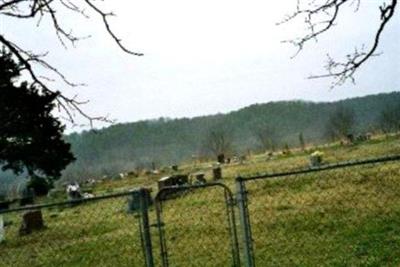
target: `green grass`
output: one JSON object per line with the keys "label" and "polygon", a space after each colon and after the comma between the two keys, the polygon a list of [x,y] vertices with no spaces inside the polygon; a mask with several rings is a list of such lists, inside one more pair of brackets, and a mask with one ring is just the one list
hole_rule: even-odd
{"label": "green grass", "polygon": [[[400,162],[390,163],[340,169],[276,179],[260,180],[245,183],[249,194],[249,207],[257,266],[400,266]],[[134,215],[126,213],[127,203],[126,196],[77,206],[43,210],[47,229],[20,238],[18,231],[21,215],[16,213],[5,216],[6,220],[14,222],[6,229],[6,240],[0,246],[0,266],[143,266],[144,262],[141,247],[138,222]],[[231,266],[231,239],[223,188],[217,187],[192,191],[164,202],[162,217],[168,250],[170,266]],[[223,182],[234,192],[234,178],[239,175],[250,175],[300,169],[308,166],[308,154],[316,148],[309,148],[309,152],[295,151],[289,155],[279,155],[271,159],[264,155],[255,155],[242,164],[223,165]],[[395,137],[375,139],[355,146],[340,146],[336,144],[317,148],[324,152],[324,162],[329,163],[340,161],[367,158],[400,153],[400,141]],[[165,174],[151,175],[104,182],[93,187],[94,194],[123,191],[134,187],[145,186],[153,188],[153,194],[156,194],[156,180]],[[204,171],[210,178],[212,163],[180,165],[182,172]],[[151,227],[156,265],[160,265],[159,237],[156,227]],[[153,207],[150,212],[151,223],[155,223],[155,212]]]}
{"label": "green grass", "polygon": [[273,266],[398,266],[400,258],[400,252],[397,248],[400,244],[400,232],[394,230],[400,226],[400,181],[398,164],[389,163],[371,168],[355,168],[324,172],[323,174],[303,175],[282,180],[258,181],[248,185],[250,200],[249,208],[253,225],[253,234],[255,241],[256,261],[260,267],[266,264]]}

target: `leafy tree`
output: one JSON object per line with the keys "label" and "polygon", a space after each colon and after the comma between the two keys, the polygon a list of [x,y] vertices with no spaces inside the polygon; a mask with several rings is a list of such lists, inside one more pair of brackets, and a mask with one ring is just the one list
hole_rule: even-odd
{"label": "leafy tree", "polygon": [[330,116],[327,123],[326,127],[326,131],[330,136],[328,137],[335,138],[344,138],[348,136],[350,134],[352,134],[353,129],[355,122],[355,114],[353,110],[353,109],[342,106],[344,105],[339,105],[335,110]]}
{"label": "leafy tree", "polygon": [[29,86],[27,82],[17,83],[20,73],[21,65],[19,65],[13,60],[12,55],[3,49],[0,54],[0,165],[3,171],[10,170],[17,174],[27,173],[32,180],[37,179],[41,179],[42,184],[44,179],[49,182],[60,177],[62,170],[75,159],[70,150],[70,145],[65,142],[62,135],[64,127],[51,113],[54,107],[54,102],[58,94],[45,91],[41,93],[35,85]]}

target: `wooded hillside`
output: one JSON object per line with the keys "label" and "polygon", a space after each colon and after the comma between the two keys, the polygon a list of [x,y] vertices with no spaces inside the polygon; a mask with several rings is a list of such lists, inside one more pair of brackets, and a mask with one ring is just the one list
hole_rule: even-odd
{"label": "wooded hillside", "polygon": [[[158,167],[205,157],[214,157],[207,148],[207,137],[211,131],[223,131],[230,142],[230,154],[239,156],[249,150],[258,152],[274,148],[281,149],[285,146],[300,146],[299,135],[302,134],[305,143],[317,143],[326,142],[329,138],[326,133],[327,122],[334,112],[340,107],[352,110],[355,117],[352,133],[356,135],[368,132],[380,131],[382,113],[386,110],[400,107],[400,92],[393,93],[373,95],[328,103],[318,103],[302,101],[285,101],[256,104],[225,114],[221,114],[191,118],[173,119],[161,118],[157,120],[142,121],[131,123],[118,124],[98,130],[85,131],[81,133],[74,133],[65,137],[72,145],[72,150],[78,160],[69,166],[64,172],[63,179],[75,179],[108,176],[114,176],[121,172],[131,171],[136,168],[150,168],[153,162]],[[271,147],[264,147],[257,133],[261,131],[267,132]],[[14,179],[8,174],[2,174],[1,183],[3,190]]]}
{"label": "wooded hillside", "polygon": [[197,157],[212,155],[205,149],[208,133],[213,130],[223,129],[231,140],[233,153],[238,155],[249,150],[264,150],[257,136],[257,129],[268,128],[273,138],[274,146],[279,149],[286,145],[293,146],[299,146],[299,136],[301,132],[306,143],[318,143],[327,141],[326,128],[327,120],[339,106],[354,110],[355,122],[353,133],[357,134],[379,130],[381,113],[389,107],[397,107],[400,102],[400,93],[394,92],[387,94],[373,95],[329,103],[317,103],[301,101],[290,101],[272,102],[264,104],[256,104],[230,113],[192,118],[174,119],[162,119],[114,125],[104,129],[71,134],[65,139],[72,144],[73,150],[78,160],[64,172],[69,176],[78,175],[81,171],[83,175],[113,175],[118,172],[131,170],[136,167],[150,167],[153,161],[157,166],[177,163]]}

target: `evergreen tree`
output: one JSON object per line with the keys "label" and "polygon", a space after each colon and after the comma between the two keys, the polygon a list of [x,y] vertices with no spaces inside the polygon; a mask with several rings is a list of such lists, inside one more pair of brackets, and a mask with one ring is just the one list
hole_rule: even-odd
{"label": "evergreen tree", "polygon": [[43,184],[44,179],[49,185],[52,180],[59,178],[63,169],[71,162],[75,159],[70,150],[70,145],[63,140],[63,134],[64,127],[51,113],[55,106],[54,101],[59,93],[40,92],[34,85],[30,85],[26,82],[18,83],[21,67],[13,59],[10,53],[3,49],[0,54],[0,165],[3,171],[10,170],[17,174],[26,173],[31,179],[31,184]]}

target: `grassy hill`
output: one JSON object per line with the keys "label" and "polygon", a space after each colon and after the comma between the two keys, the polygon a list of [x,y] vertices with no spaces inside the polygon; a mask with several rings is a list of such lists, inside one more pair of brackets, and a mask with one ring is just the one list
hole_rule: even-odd
{"label": "grassy hill", "polygon": [[231,141],[233,153],[239,155],[244,153],[248,150],[260,151],[261,145],[256,135],[256,130],[262,127],[268,127],[274,137],[274,144],[279,150],[287,144],[291,146],[299,146],[298,135],[302,133],[306,143],[322,143],[326,141],[326,125],[330,116],[339,106],[353,110],[355,115],[354,134],[377,130],[379,126],[379,116],[385,108],[398,106],[400,102],[400,92],[373,95],[329,103],[317,103],[301,101],[284,101],[253,105],[230,113],[192,118],[174,119],[161,119],[149,121],[143,121],[132,123],[118,124],[99,130],[71,134],[65,138],[72,144],[73,152],[78,158],[77,162],[68,167],[63,176],[71,179],[82,176],[87,177],[99,177],[105,175],[113,176],[120,172],[129,171],[137,167],[143,167],[150,168],[151,163],[155,163],[156,167],[187,161],[209,154],[204,145],[208,134],[212,130],[224,129]]}
{"label": "grassy hill", "polygon": [[[301,101],[284,101],[261,104],[255,104],[245,108],[225,114],[221,114],[191,118],[173,119],[161,118],[157,120],[143,121],[113,125],[103,129],[70,134],[64,138],[71,143],[73,152],[77,156],[77,161],[69,166],[63,174],[63,179],[76,180],[101,177],[105,175],[109,177],[115,177],[118,173],[131,171],[137,168],[151,168],[153,162],[157,168],[172,164],[192,161],[200,158],[209,157],[210,153],[205,148],[207,136],[211,130],[221,129],[227,133],[232,145],[232,154],[240,155],[245,154],[250,150],[258,152],[265,151],[257,137],[257,129],[267,127],[274,138],[274,144],[277,149],[281,149],[287,144],[294,147],[299,146],[299,134],[302,134],[306,143],[320,144],[326,142],[326,125],[330,116],[339,106],[353,110],[355,115],[354,134],[372,131],[379,131],[379,118],[383,110],[389,107],[397,107],[400,102],[400,92],[374,95],[343,100],[338,102],[320,103]],[[17,181],[12,175],[0,173],[0,195],[9,188],[10,182]]]}
{"label": "grassy hill", "polygon": [[[385,164],[376,164],[251,182],[247,182],[250,218],[252,226],[256,262],[258,266],[398,266],[400,262],[400,186],[399,161]],[[135,217],[126,213],[126,196],[77,206],[47,209],[43,211],[47,229],[24,237],[18,237],[19,218],[17,214],[8,215],[4,220],[13,222],[6,230],[6,242],[0,244],[0,266],[23,266],[27,263],[32,266],[91,266],[98,264],[105,266],[143,266],[143,257],[140,250],[140,238]],[[224,195],[219,189],[205,189],[190,192],[163,204],[163,219],[171,266],[230,266],[230,243],[225,214]],[[248,176],[268,172],[279,172],[307,168],[309,152],[318,149],[324,153],[324,162],[329,163],[375,157],[391,154],[400,154],[400,140],[398,136],[378,136],[371,140],[357,145],[347,145],[331,144],[318,147],[309,147],[307,151],[294,151],[286,155],[280,154],[272,157],[262,154],[252,156],[242,163],[227,164],[222,166],[223,178],[222,182],[235,192],[234,178],[238,175]],[[133,176],[116,180],[108,180],[95,184],[92,190],[96,195],[123,191],[140,186],[153,187],[153,197],[156,192],[156,182],[164,173]],[[181,165],[181,172],[188,173],[203,171],[210,181],[212,162]],[[155,263],[160,265],[157,229],[152,228]],[[155,212],[153,208],[149,211],[151,223],[155,224]]]}

